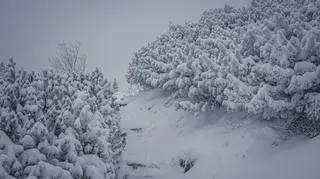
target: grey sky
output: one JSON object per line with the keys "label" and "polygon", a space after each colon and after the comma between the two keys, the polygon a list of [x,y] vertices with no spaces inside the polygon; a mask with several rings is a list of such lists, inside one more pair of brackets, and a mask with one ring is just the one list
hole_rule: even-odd
{"label": "grey sky", "polygon": [[111,79],[115,77],[119,80],[122,87],[126,84],[124,76],[132,53],[148,42],[153,40],[162,33],[166,31],[170,21],[174,23],[182,23],[186,20],[191,21],[195,21],[199,19],[203,11],[210,8],[221,7],[225,4],[232,4],[236,6],[242,6],[247,4],[250,0],[200,0],[196,1],[186,0],[107,0],[103,1],[87,0],[8,0],[0,0],[0,61],[6,61],[11,55],[19,65],[29,70],[40,70],[48,65],[48,58],[55,55],[57,50],[57,43],[62,40],[69,41],[73,41],[77,40],[81,42],[81,51],[87,55],[89,70],[97,66],[102,69],[107,78]]}

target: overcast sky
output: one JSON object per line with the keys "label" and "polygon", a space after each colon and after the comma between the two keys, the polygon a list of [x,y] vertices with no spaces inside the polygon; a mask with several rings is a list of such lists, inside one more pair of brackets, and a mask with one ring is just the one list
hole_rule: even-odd
{"label": "overcast sky", "polygon": [[185,20],[192,21],[197,21],[204,10],[216,7],[222,7],[226,4],[232,4],[235,6],[245,6],[250,0],[148,0],[106,0],[104,1],[86,0],[0,0],[0,61],[7,61],[11,55],[20,67],[21,66],[28,70],[34,70],[38,71],[43,68],[48,66],[48,58],[54,56],[57,51],[57,44],[61,41],[69,41],[73,42],[77,40],[81,43],[81,51],[87,55],[89,70],[97,66],[102,69],[106,77],[110,79],[115,77],[119,80],[122,87],[126,84],[124,76],[126,72],[130,58],[134,52],[147,43],[153,40],[167,29],[169,22],[182,24]]}

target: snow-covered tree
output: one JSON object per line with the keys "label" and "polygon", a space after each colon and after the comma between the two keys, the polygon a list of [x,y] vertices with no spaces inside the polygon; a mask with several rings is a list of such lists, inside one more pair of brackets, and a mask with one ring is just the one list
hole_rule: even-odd
{"label": "snow-covered tree", "polygon": [[[16,68],[14,60],[10,60],[4,68],[1,78],[0,107],[0,131],[1,139],[8,141],[1,145],[6,146],[0,148],[1,153],[5,153],[7,157],[0,159],[0,172],[4,177],[21,178],[99,178],[103,179],[108,178],[116,178],[116,171],[118,170],[120,157],[125,145],[125,136],[120,127],[119,107],[115,104],[113,96],[114,90],[111,83],[104,79],[101,71],[97,70],[90,73],[75,74],[60,74],[50,70],[45,70],[39,73],[32,72],[30,73]],[[12,147],[12,152],[5,152]]]}
{"label": "snow-covered tree", "polygon": [[57,55],[56,56],[49,59],[50,64],[53,69],[59,72],[71,74],[74,73],[81,74],[79,73],[84,73],[86,69],[86,55],[80,53],[80,42],[70,43],[66,42],[62,42],[58,44],[59,50]]}
{"label": "snow-covered tree", "polygon": [[119,88],[118,82],[117,81],[115,77],[113,82],[112,85],[112,86],[115,92],[118,92]]}
{"label": "snow-covered tree", "polygon": [[[204,12],[200,20],[196,23],[187,22],[182,25],[170,24],[168,31],[135,53],[129,66],[127,79],[130,84],[139,84],[146,89],[158,88],[171,93],[170,98],[178,108],[190,111],[209,111],[216,107],[224,107],[230,110],[245,110],[261,116],[268,120],[281,120],[288,127],[301,121],[311,120],[308,124],[319,123],[319,118],[316,114],[317,108],[317,96],[320,87],[318,78],[320,59],[320,2],[316,0],[290,0],[286,1],[272,0],[253,0],[249,6],[237,9],[227,5],[223,8],[213,9]],[[309,135],[306,129],[304,133]]]}

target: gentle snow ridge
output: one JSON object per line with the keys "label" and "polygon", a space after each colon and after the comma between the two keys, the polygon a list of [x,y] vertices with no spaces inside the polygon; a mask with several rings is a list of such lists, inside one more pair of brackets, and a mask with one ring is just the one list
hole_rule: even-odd
{"label": "gentle snow ridge", "polygon": [[[135,170],[129,167],[126,172],[129,178],[140,178],[144,177],[161,178],[210,178],[229,179],[238,178],[248,179],[252,178],[256,179],[273,178],[309,178],[319,178],[320,174],[316,168],[320,165],[319,155],[316,149],[320,144],[320,139],[316,139],[305,144],[298,138],[284,141],[281,134],[273,129],[268,122],[260,122],[253,116],[243,113],[227,113],[223,110],[219,110],[209,113],[200,113],[197,117],[185,111],[177,111],[173,106],[165,107],[165,97],[158,91],[150,91],[141,94],[137,97],[131,97],[128,104],[122,111],[122,125],[127,131],[127,147],[122,158],[126,161],[135,162],[146,166]],[[177,165],[175,160],[184,155],[191,156],[196,159],[195,166],[188,172],[184,175],[181,168]]]}

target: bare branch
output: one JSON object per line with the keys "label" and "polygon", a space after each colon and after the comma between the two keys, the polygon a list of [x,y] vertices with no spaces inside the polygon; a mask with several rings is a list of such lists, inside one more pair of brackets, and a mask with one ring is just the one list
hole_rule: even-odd
{"label": "bare branch", "polygon": [[80,42],[76,41],[78,42],[72,43],[62,42],[58,44],[58,48],[59,50],[58,55],[49,59],[50,64],[53,69],[59,72],[71,74],[69,73],[81,73],[85,72],[86,68],[86,55],[84,54],[80,54]]}

